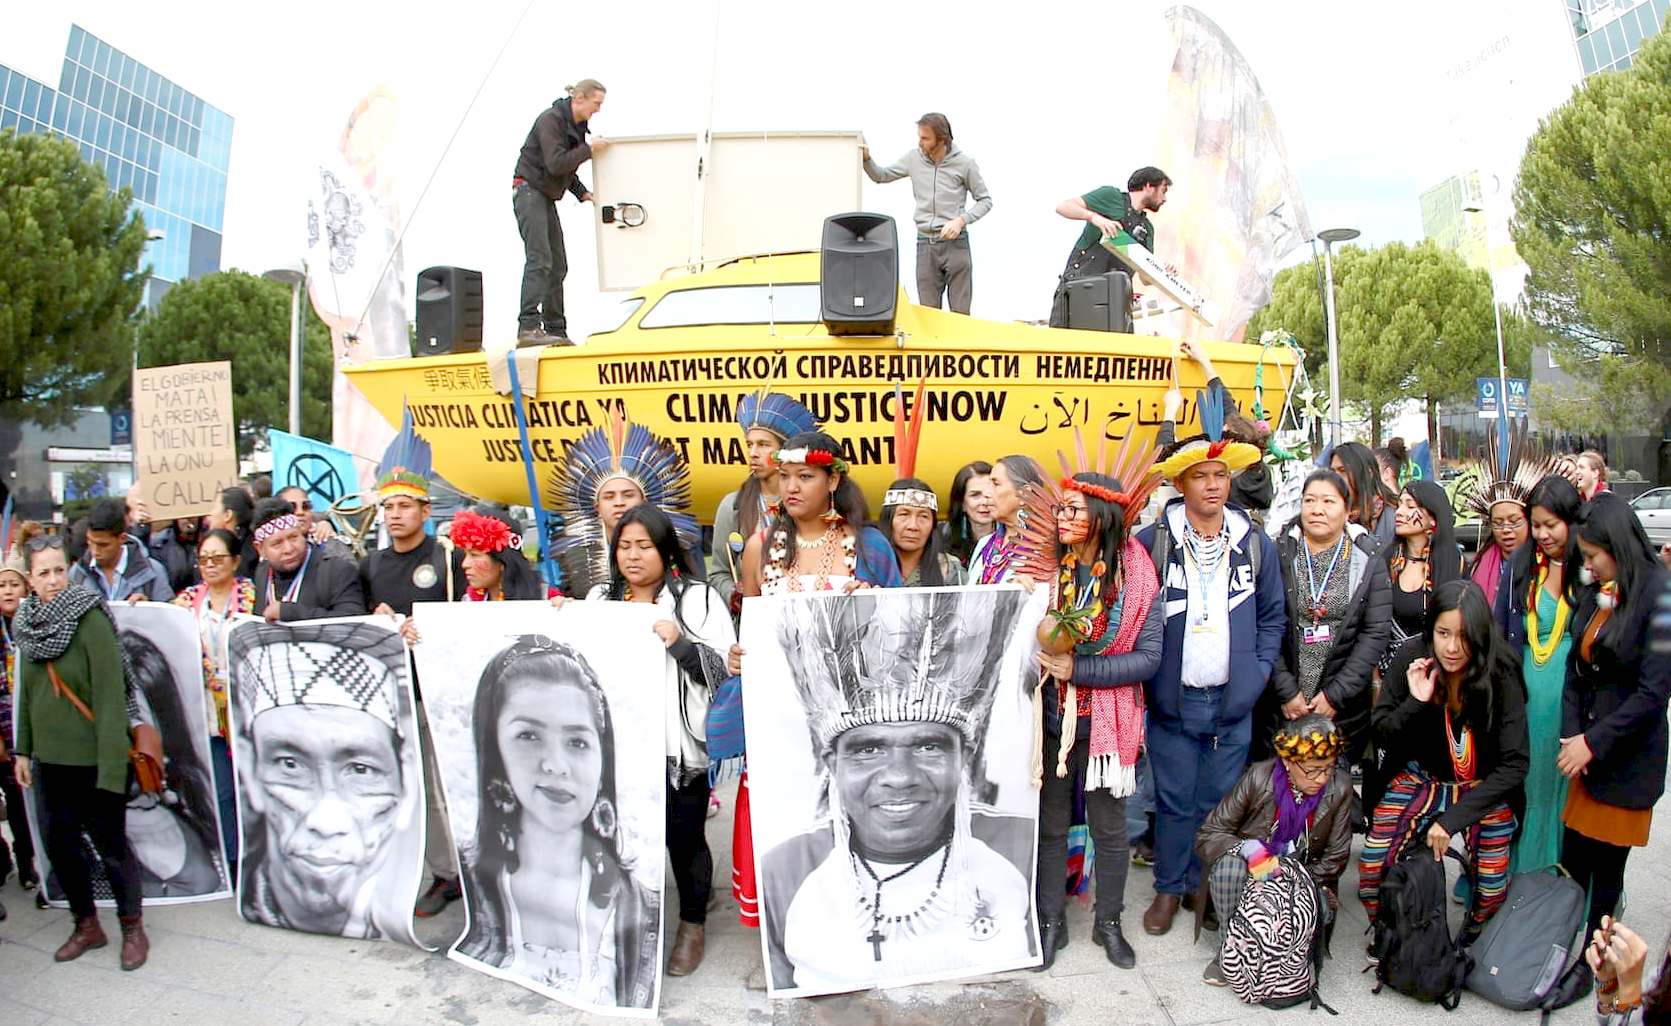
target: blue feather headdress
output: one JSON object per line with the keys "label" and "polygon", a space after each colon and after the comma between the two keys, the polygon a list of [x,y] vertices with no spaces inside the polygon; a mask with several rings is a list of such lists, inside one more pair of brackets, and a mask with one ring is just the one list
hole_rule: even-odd
{"label": "blue feather headdress", "polygon": [[700,527],[690,512],[691,486],[688,466],[674,447],[642,426],[628,423],[619,403],[613,409],[610,423],[586,432],[555,467],[545,490],[545,500],[562,515],[565,528],[553,547],[560,556],[582,547],[594,573],[593,580],[608,580],[607,538],[597,511],[597,496],[604,482],[619,478],[637,484],[648,502],[660,508],[672,522],[681,544],[689,551],[699,551]]}
{"label": "blue feather headdress", "polygon": [[432,451],[429,443],[417,435],[410,408],[403,408],[403,427],[387,447],[379,465],[376,489],[378,503],[396,495],[403,495],[428,501],[432,471]]}
{"label": "blue feather headdress", "polygon": [[744,433],[757,428],[766,430],[777,436],[780,442],[800,433],[818,430],[816,418],[804,405],[786,395],[762,389],[760,391],[746,394],[738,404],[737,415],[738,424]]}

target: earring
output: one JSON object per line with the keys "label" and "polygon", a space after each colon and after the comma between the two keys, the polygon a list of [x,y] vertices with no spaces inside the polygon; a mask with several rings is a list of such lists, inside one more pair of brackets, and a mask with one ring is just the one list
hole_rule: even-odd
{"label": "earring", "polygon": [[516,852],[516,835],[508,824],[501,824],[497,830],[497,838],[503,851],[508,854]]}
{"label": "earring", "polygon": [[834,503],[832,494],[832,501],[831,505],[821,517],[824,522],[831,525],[841,522],[843,518],[842,515],[836,507]]}
{"label": "earring", "polygon": [[518,803],[514,793],[508,783],[502,780],[497,779],[490,782],[486,789],[487,797],[497,811],[504,815],[509,815],[517,809]]}
{"label": "earring", "polygon": [[612,802],[606,798],[599,798],[591,816],[592,825],[599,836],[605,839],[609,839],[614,835],[618,824]]}

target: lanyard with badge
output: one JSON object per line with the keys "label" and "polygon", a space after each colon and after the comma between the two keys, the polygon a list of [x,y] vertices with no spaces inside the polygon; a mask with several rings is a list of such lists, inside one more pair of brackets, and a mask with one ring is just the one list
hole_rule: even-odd
{"label": "lanyard with badge", "polygon": [[1345,545],[1344,535],[1336,545],[1321,584],[1317,583],[1314,570],[1314,565],[1310,548],[1302,542],[1306,571],[1306,586],[1310,600],[1310,612],[1313,625],[1302,627],[1303,639],[1306,645],[1331,643],[1332,639],[1332,629],[1321,621],[1328,614],[1324,596]]}
{"label": "lanyard with badge", "polygon": [[[297,601],[312,554],[313,546],[308,546],[302,563],[280,601],[287,603],[293,603]],[[274,590],[275,576],[273,568],[269,565],[268,570],[268,597],[271,602],[274,597]]]}

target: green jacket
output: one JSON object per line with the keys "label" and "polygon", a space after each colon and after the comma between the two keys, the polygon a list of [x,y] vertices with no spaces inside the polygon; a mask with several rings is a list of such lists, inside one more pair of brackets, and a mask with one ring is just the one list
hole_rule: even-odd
{"label": "green jacket", "polygon": [[20,651],[22,701],[16,717],[17,753],[42,763],[72,766],[98,766],[97,788],[122,795],[127,793],[130,739],[125,687],[116,631],[108,617],[96,610],[85,614],[64,654],[54,662],[60,678],[92,711],[96,720],[90,724],[69,700],[55,693],[45,664],[30,659]]}

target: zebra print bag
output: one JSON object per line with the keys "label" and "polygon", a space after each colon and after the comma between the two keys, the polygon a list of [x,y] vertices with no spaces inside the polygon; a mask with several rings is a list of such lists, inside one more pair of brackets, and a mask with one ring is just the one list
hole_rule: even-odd
{"label": "zebra print bag", "polygon": [[1249,877],[1234,911],[1227,918],[1218,962],[1228,987],[1243,1001],[1272,1008],[1287,1008],[1309,1001],[1312,1008],[1322,1007],[1334,1015],[1334,1010],[1322,1003],[1316,989],[1326,902],[1313,878],[1299,860],[1287,855],[1280,860],[1280,871],[1264,879]]}

